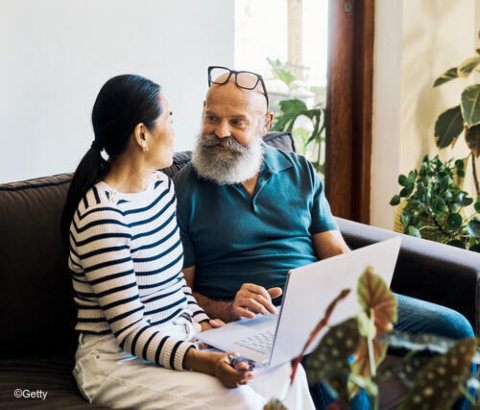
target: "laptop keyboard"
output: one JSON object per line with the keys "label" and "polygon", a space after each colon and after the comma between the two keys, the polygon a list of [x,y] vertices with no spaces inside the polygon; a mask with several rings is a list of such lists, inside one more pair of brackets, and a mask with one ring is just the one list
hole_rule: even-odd
{"label": "laptop keyboard", "polygon": [[264,330],[266,331],[259,332],[253,336],[248,337],[234,342],[234,344],[242,347],[247,348],[261,354],[267,354],[271,350],[274,338],[275,331],[270,330]]}

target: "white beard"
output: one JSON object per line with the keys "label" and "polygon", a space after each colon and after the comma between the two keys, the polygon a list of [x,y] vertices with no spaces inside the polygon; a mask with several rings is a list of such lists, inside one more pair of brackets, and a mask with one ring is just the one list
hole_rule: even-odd
{"label": "white beard", "polygon": [[[263,159],[262,137],[258,136],[246,147],[240,144],[232,137],[228,137],[220,138],[215,135],[200,135],[197,141],[192,160],[192,164],[198,174],[204,178],[220,185],[241,183],[254,177],[260,170]],[[221,150],[214,147],[216,145],[221,145],[227,149]]]}

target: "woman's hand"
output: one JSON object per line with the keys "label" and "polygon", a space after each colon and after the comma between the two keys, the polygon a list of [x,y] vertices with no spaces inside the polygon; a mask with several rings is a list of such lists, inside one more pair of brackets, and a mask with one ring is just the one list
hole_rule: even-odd
{"label": "woman's hand", "polygon": [[228,388],[235,388],[248,383],[253,377],[253,372],[248,370],[248,364],[240,362],[237,366],[239,370],[236,370],[232,365],[228,356],[229,354],[238,355],[237,353],[232,352],[228,353],[206,352],[195,349],[189,349],[185,358],[185,367],[197,371],[209,374],[218,378],[223,385]]}
{"label": "woman's hand", "polygon": [[201,323],[202,332],[214,328],[221,327],[226,324],[220,319],[210,319],[207,323],[207,321]]}
{"label": "woman's hand", "polygon": [[238,370],[233,367],[229,358],[229,354],[238,355],[238,353],[229,352],[231,353],[217,353],[219,356],[216,361],[215,366],[215,375],[225,387],[230,388],[234,388],[238,387],[242,385],[246,385],[253,377],[253,371],[248,371],[249,367],[248,363],[244,362],[239,362],[237,366]]}

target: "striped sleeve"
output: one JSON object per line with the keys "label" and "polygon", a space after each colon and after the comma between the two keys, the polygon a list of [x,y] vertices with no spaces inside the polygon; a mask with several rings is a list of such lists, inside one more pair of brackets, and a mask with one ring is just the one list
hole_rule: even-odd
{"label": "striped sleeve", "polygon": [[205,312],[198,304],[195,298],[192,293],[191,288],[185,285],[182,289],[187,299],[187,308],[192,314],[192,318],[196,323],[200,323],[205,321],[209,321],[209,316]]}
{"label": "striped sleeve", "polygon": [[190,348],[195,346],[191,343],[182,341],[169,336],[151,324],[145,316],[145,307],[140,298],[131,252],[131,234],[120,209],[113,207],[91,207],[82,215],[76,213],[71,227],[72,247],[75,247],[86,277],[100,305],[112,332],[123,350],[136,356],[165,367],[182,371],[185,355]]}

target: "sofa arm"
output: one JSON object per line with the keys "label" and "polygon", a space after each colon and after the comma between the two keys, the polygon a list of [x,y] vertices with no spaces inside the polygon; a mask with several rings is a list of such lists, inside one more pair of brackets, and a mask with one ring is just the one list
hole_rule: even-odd
{"label": "sofa arm", "polygon": [[476,335],[480,335],[480,314],[478,298],[480,294],[480,254],[446,245],[409,236],[339,218],[335,218],[346,241],[352,249],[361,247],[397,236],[402,236],[402,244],[391,287],[394,292],[439,304],[453,309],[463,314],[471,323]]}

